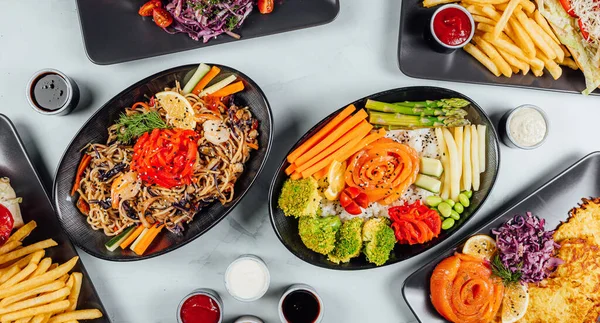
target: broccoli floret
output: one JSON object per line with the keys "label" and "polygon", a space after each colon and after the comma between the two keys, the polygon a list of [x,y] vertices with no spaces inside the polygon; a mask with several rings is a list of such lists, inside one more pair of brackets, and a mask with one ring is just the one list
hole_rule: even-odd
{"label": "broccoli floret", "polygon": [[297,180],[288,179],[284,184],[278,202],[279,206],[283,211],[286,216],[303,217],[305,216],[312,217],[316,216],[319,209],[320,202],[322,198],[319,193],[318,183],[314,178],[310,177],[309,178]]}
{"label": "broccoli floret", "polygon": [[364,243],[364,247],[363,251],[366,256],[368,261],[377,265],[378,266],[383,265],[389,258],[390,253],[393,249],[396,241],[393,229],[389,227],[389,220],[385,218],[373,218],[366,221],[363,227],[362,236]]}
{"label": "broccoli floret", "polygon": [[337,241],[334,249],[328,256],[329,260],[337,264],[341,262],[349,262],[351,258],[359,256],[362,246],[362,228],[364,221],[362,218],[354,218],[344,222],[337,234]]}
{"label": "broccoli floret", "polygon": [[336,234],[341,225],[341,220],[336,216],[330,216],[326,217],[300,217],[298,226],[300,238],[306,246],[308,248],[318,253],[326,255],[334,249],[336,240]]}

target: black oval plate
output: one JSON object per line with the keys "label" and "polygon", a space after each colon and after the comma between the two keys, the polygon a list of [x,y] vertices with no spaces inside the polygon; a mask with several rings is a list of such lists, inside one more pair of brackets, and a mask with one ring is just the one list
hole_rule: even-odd
{"label": "black oval plate", "polygon": [[[51,238],[59,244],[55,247],[46,249],[46,255],[53,258],[54,262],[63,263],[78,255],[76,250],[62,230],[54,214],[51,202],[33,165],[11,121],[5,116],[0,113],[0,177],[9,177],[18,197],[23,198],[20,206],[23,218],[26,223],[32,220],[36,221],[37,227],[25,241],[25,245]],[[103,313],[103,317],[85,322],[92,323],[110,323],[110,318],[103,305],[81,260],[79,260],[73,270],[84,273],[81,292],[78,302],[78,309],[85,309],[97,308]]]}
{"label": "black oval plate", "polygon": [[103,246],[109,239],[100,231],[93,230],[86,221],[86,217],[76,208],[75,201],[70,196],[70,191],[74,182],[75,173],[81,158],[81,149],[90,142],[106,142],[108,136],[107,129],[127,107],[138,101],[144,100],[144,95],[149,97],[158,92],[163,91],[165,87],[173,87],[177,79],[182,85],[189,79],[198,65],[188,65],[172,68],[150,76],[129,87],[110,100],[93,115],[81,128],[69,145],[61,159],[55,177],[53,189],[53,201],[61,224],[73,242],[89,254],[102,259],[114,261],[132,261],[150,258],[172,251],[188,243],[202,235],[224,218],[239,202],[247,192],[263,169],[272,145],[272,113],[266,97],[257,84],[244,74],[232,68],[215,64],[208,65],[220,67],[221,75],[234,74],[244,82],[245,90],[235,95],[234,100],[237,104],[249,106],[253,114],[259,121],[259,150],[252,153],[250,160],[246,163],[244,172],[235,184],[235,199],[226,205],[216,202],[203,209],[186,228],[182,236],[171,234],[162,234],[149,248],[143,256],[139,256],[128,250],[118,249],[112,253]]}
{"label": "black oval plate", "polygon": [[[487,126],[486,165],[486,172],[481,175],[481,189],[473,194],[470,205],[461,218],[453,228],[447,231],[443,231],[437,238],[425,244],[412,246],[396,244],[386,265],[397,263],[415,256],[440,243],[445,240],[460,229],[463,224],[471,219],[487,198],[494,185],[499,167],[500,158],[498,137],[493,125],[486,113],[471,99],[455,91],[434,87],[408,87],[385,91],[363,98],[352,103],[358,108],[363,108],[367,99],[371,99],[386,102],[433,100],[455,97],[466,99],[472,103],[468,110],[468,118],[475,124],[483,124]],[[337,265],[327,260],[327,257],[312,251],[305,246],[298,235],[298,221],[293,218],[284,216],[283,212],[278,208],[277,203],[280,191],[287,176],[284,171],[289,164],[284,159],[270,186],[269,199],[269,208],[272,225],[278,237],[288,250],[301,259],[313,265],[325,268],[339,270],[357,270],[373,268],[377,266],[366,261],[364,255],[351,260],[349,263]],[[344,108],[341,108],[328,116],[305,134],[292,148],[290,152],[319,130],[332,118]]]}

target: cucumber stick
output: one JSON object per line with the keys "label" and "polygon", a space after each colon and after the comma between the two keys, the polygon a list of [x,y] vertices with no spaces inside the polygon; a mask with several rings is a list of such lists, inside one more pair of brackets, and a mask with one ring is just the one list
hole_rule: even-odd
{"label": "cucumber stick", "polygon": [[144,228],[144,229],[137,239],[134,242],[130,247],[131,250],[133,251],[135,248],[143,239],[149,231],[151,229],[147,228]]}
{"label": "cucumber stick", "polygon": [[440,191],[441,185],[441,181],[433,177],[421,174],[418,174],[416,180],[414,184],[418,187],[422,188],[433,193],[439,193]]}
{"label": "cucumber stick", "polygon": [[126,239],[135,231],[136,227],[137,226],[131,226],[123,231],[123,232],[109,240],[105,245],[106,249],[112,252],[116,250],[122,242]]}
{"label": "cucumber stick", "polygon": [[432,158],[422,157],[420,160],[420,173],[427,175],[433,176],[439,178],[443,172],[443,167],[441,161],[437,159]]}
{"label": "cucumber stick", "polygon": [[184,87],[183,90],[183,95],[191,93],[194,88],[203,77],[210,71],[211,67],[203,63],[201,63],[198,67],[195,72],[187,83]]}
{"label": "cucumber stick", "polygon": [[214,93],[218,91],[235,81],[237,77],[235,75],[231,75],[205,89],[200,93],[200,97]]}

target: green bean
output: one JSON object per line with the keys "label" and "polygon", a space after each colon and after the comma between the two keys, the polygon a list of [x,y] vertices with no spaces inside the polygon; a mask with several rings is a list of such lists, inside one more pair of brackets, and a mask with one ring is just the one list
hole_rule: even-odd
{"label": "green bean", "polygon": [[460,219],[460,215],[454,210],[452,210],[451,213],[450,218],[451,218],[457,221]]}
{"label": "green bean", "polygon": [[436,207],[437,206],[443,201],[441,197],[437,196],[428,196],[426,199],[426,204],[432,207]]}
{"label": "green bean", "polygon": [[462,214],[464,211],[464,207],[461,203],[457,203],[454,205],[454,209],[458,214]]}
{"label": "green bean", "polygon": [[469,199],[466,194],[462,193],[460,193],[458,197],[460,203],[465,207],[469,207],[470,203]]}
{"label": "green bean", "polygon": [[444,201],[452,207],[454,207],[454,206],[456,202],[450,199],[448,199]]}
{"label": "green bean", "polygon": [[449,217],[451,213],[452,209],[452,208],[449,204],[445,202],[441,202],[437,207],[440,214],[444,217]]}
{"label": "green bean", "polygon": [[463,192],[469,199],[472,197],[473,193],[471,190],[468,190]]}
{"label": "green bean", "polygon": [[455,220],[451,218],[446,218],[442,223],[441,227],[442,227],[443,230],[447,230],[453,227],[455,223]]}

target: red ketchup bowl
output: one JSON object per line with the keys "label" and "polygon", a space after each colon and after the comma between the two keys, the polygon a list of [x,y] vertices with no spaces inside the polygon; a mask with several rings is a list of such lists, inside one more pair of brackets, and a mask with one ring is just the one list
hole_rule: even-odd
{"label": "red ketchup bowl", "polygon": [[450,52],[463,47],[470,42],[475,32],[475,23],[471,14],[462,6],[454,4],[447,4],[435,10],[430,22],[430,32],[437,48],[443,52]]}
{"label": "red ketchup bowl", "polygon": [[223,317],[223,304],[221,299],[215,291],[208,289],[197,289],[185,297],[180,303],[177,310],[177,323],[222,323]]}

